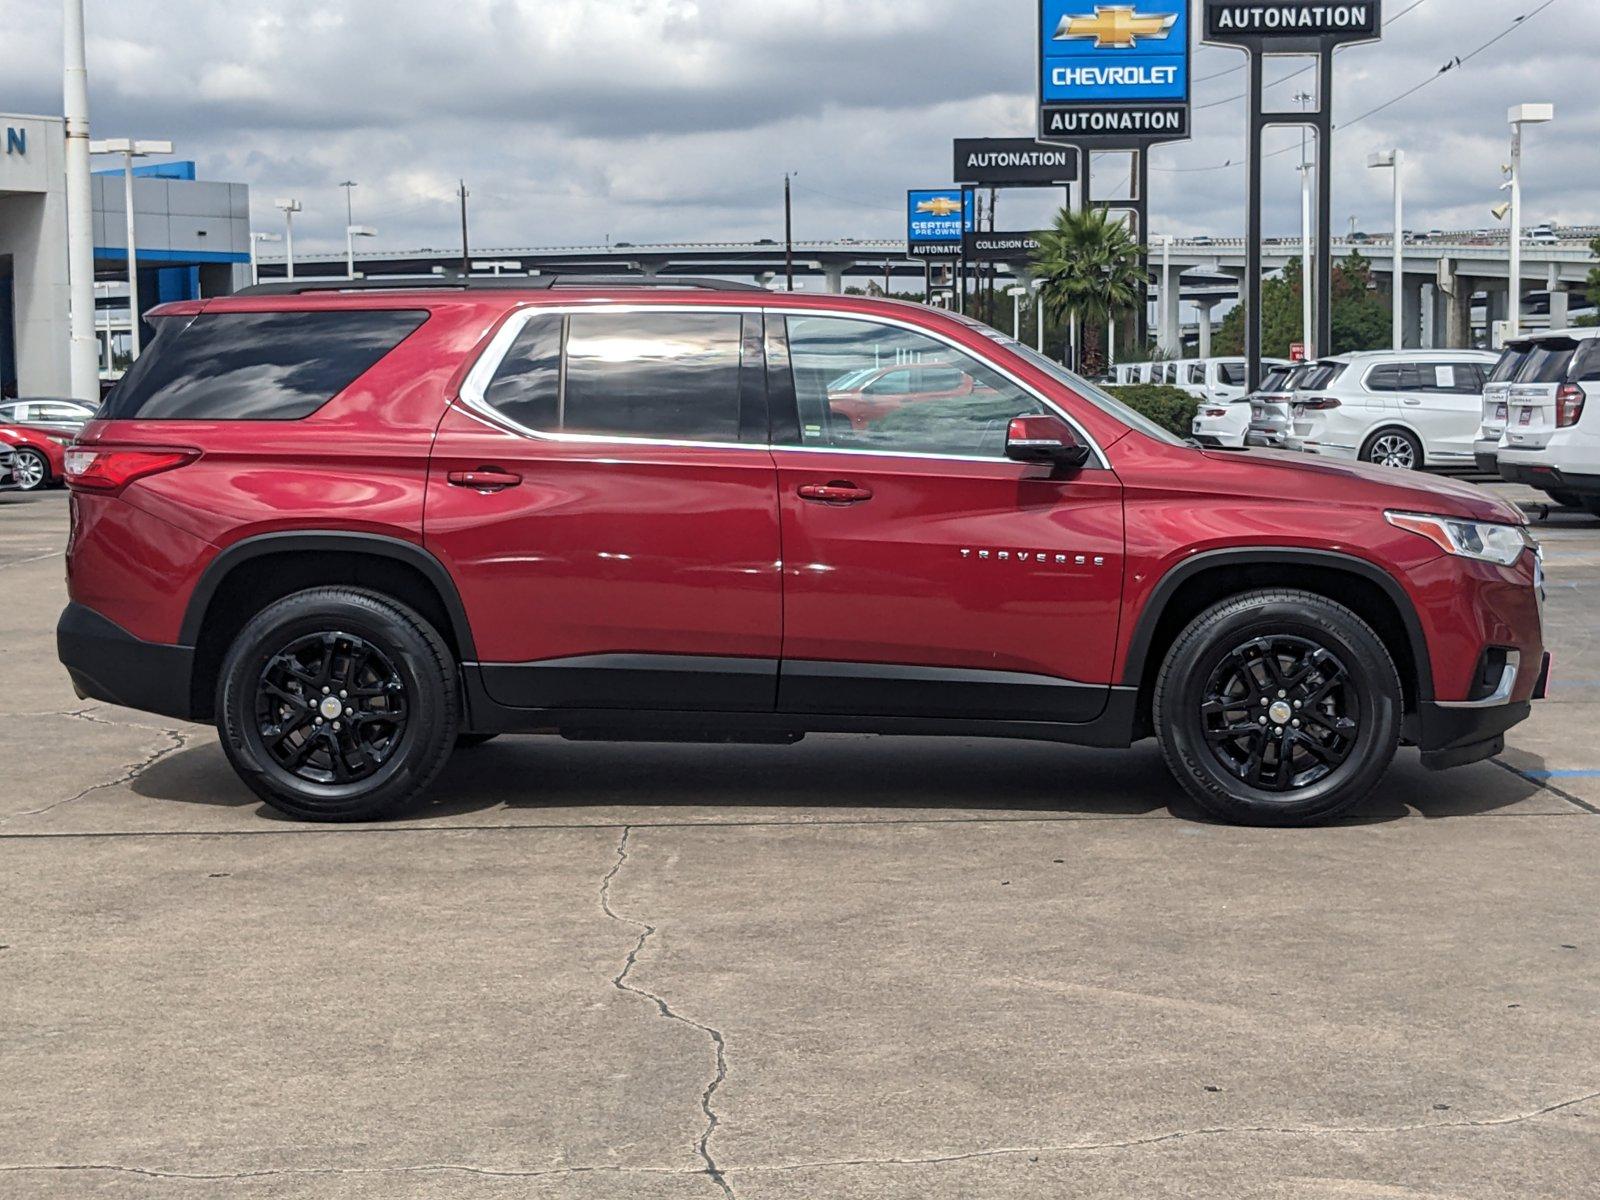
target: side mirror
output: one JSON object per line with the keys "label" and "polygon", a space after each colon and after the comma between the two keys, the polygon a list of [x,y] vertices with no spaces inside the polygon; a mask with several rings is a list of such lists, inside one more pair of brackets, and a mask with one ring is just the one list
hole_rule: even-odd
{"label": "side mirror", "polygon": [[1015,461],[1030,463],[1044,463],[1057,467],[1080,468],[1090,460],[1091,450],[1060,417],[1052,415],[1018,416],[1009,422],[1005,456]]}

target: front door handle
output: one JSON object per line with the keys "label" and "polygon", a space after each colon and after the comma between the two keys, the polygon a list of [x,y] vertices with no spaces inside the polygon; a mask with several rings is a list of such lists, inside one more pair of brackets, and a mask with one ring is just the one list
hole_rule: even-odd
{"label": "front door handle", "polygon": [[484,466],[472,471],[454,471],[447,474],[448,482],[453,486],[476,489],[485,492],[496,492],[520,485],[522,478],[520,474],[495,467]]}
{"label": "front door handle", "polygon": [[870,500],[873,494],[869,489],[858,487],[846,481],[833,481],[826,485],[816,484],[803,485],[798,488],[798,495],[805,500],[833,505],[847,505],[860,503]]}

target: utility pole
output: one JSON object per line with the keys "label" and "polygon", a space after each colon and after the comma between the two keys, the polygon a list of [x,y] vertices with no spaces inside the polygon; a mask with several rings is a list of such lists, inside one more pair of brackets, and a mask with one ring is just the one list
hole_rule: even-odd
{"label": "utility pole", "polygon": [[469,194],[463,179],[459,181],[459,198],[460,208],[462,257],[461,270],[464,277],[470,275],[471,269],[469,243],[467,202]]}
{"label": "utility pole", "polygon": [[71,394],[79,401],[99,403],[99,358],[95,327],[95,306],[92,199],[89,153],[89,119],[83,0],[64,0],[64,100],[70,330],[69,373]]}
{"label": "utility pole", "polygon": [[357,182],[352,180],[347,180],[342,182],[338,185],[346,191],[347,203],[347,226],[353,224],[353,207],[352,203],[353,189],[358,186]]}
{"label": "utility pole", "polygon": [[785,244],[786,278],[787,291],[794,292],[794,268],[791,177],[790,173],[785,173],[784,180]]}
{"label": "utility pole", "polygon": [[1375,152],[1370,155],[1368,164],[1371,169],[1393,168],[1394,239],[1393,244],[1392,293],[1393,315],[1393,349],[1404,350],[1404,217],[1402,176],[1404,159],[1403,151],[1397,148],[1387,152]]}
{"label": "utility pole", "polygon": [[[1302,183],[1302,338],[1308,360],[1318,358],[1332,348],[1317,346],[1314,325],[1313,297],[1312,190],[1312,165],[1308,159],[1306,126],[1301,126],[1301,158],[1300,171]],[[1309,92],[1300,91],[1294,97],[1304,111],[1315,98]],[[1319,147],[1319,153],[1327,154],[1327,147]]]}

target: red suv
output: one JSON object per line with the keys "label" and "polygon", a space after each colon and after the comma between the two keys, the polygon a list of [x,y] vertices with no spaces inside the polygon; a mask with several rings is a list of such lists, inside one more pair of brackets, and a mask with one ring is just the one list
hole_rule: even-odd
{"label": "red suv", "polygon": [[[975,322],[918,305],[840,296],[792,296],[708,281],[654,285],[544,279],[499,286],[271,285],[229,298],[156,308],[157,337],[68,455],[73,522],[59,651],[81,696],[218,725],[227,758],[266,802],[300,819],[367,820],[418,799],[456,747],[514,731],[585,739],[787,743],[820,731],[1028,738],[1108,748],[1157,737],[1175,777],[1211,813],[1241,822],[1310,823],[1344,812],[1376,783],[1403,742],[1438,769],[1490,757],[1545,689],[1540,560],[1520,512],[1478,488],[1387,469],[1276,454],[1211,453],[1175,437],[1054,363]],[[829,384],[882,363],[928,360],[959,369],[974,382],[959,395],[916,395],[863,428],[834,411]]]}

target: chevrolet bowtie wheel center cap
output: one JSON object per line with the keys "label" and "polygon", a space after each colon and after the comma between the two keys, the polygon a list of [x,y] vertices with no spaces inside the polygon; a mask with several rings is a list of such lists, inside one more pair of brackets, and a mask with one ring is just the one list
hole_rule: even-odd
{"label": "chevrolet bowtie wheel center cap", "polygon": [[1280,700],[1272,705],[1268,711],[1269,718],[1276,725],[1285,725],[1293,718],[1293,708],[1287,703]]}

